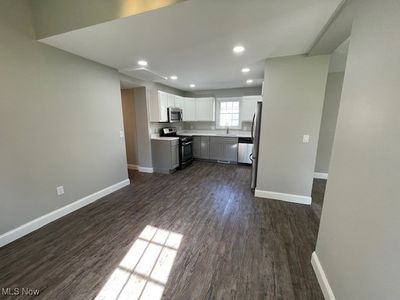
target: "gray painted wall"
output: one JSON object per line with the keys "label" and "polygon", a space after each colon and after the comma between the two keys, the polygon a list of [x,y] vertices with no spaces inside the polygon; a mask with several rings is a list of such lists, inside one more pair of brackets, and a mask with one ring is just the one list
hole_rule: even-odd
{"label": "gray painted wall", "polygon": [[138,162],[139,166],[148,168],[152,168],[152,160],[151,149],[150,134],[148,114],[147,89],[146,87],[140,87],[134,89],[134,96],[136,116],[136,130],[137,134],[138,156]]}
{"label": "gray painted wall", "polygon": [[127,159],[128,164],[138,165],[138,148],[136,126],[136,113],[134,95],[134,89],[121,89],[122,103],[122,107],[124,124],[125,138],[126,149]]}
{"label": "gray painted wall", "polygon": [[400,178],[400,113],[400,87],[399,83],[400,65],[400,40],[399,36],[400,20],[400,1],[392,0],[373,1],[368,0],[361,5],[364,9],[355,21],[353,26],[337,126],[333,149],[329,175],[316,251],[329,282],[337,299],[345,300],[360,299],[400,299],[400,261],[399,257],[400,249],[400,205],[398,189]]}
{"label": "gray painted wall", "polygon": [[333,144],[338,114],[341,95],[344,75],[344,72],[337,72],[335,73],[329,73],[327,83],[324,103],[321,124],[318,146],[315,172],[324,173],[329,173],[329,166]]}
{"label": "gray painted wall", "polygon": [[[266,60],[264,88],[258,175],[257,186],[258,190],[311,197],[312,187],[320,125],[329,64],[329,56],[317,56],[313,57],[299,56],[292,56]],[[303,134],[310,134],[310,143],[302,144]]]}
{"label": "gray painted wall", "polygon": [[145,86],[148,88],[153,88],[167,93],[171,93],[180,96],[184,96],[185,92],[181,90],[171,87],[158,83],[152,83],[146,82]]}
{"label": "gray painted wall", "polygon": [[[1,60],[0,75],[0,200],[0,234],[111,185],[128,178],[126,166],[125,143],[118,133],[123,129],[119,76],[114,70],[42,44],[34,40],[29,3],[25,0],[1,0],[0,5],[0,56]],[[58,185],[65,185],[65,194],[59,197],[55,194]]]}

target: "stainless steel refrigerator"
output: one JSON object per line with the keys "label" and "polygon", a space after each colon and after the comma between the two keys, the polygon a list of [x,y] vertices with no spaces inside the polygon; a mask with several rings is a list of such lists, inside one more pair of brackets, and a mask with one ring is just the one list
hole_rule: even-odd
{"label": "stainless steel refrigerator", "polygon": [[261,124],[262,106],[262,102],[257,102],[256,109],[256,111],[253,117],[253,120],[251,130],[251,135],[253,143],[253,151],[251,155],[252,164],[251,181],[251,190],[255,190],[257,183],[258,160],[259,148],[260,136]]}

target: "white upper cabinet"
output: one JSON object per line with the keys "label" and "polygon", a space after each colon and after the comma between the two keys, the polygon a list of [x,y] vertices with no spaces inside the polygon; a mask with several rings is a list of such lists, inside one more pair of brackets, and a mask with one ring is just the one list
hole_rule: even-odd
{"label": "white upper cabinet", "polygon": [[149,114],[150,122],[167,122],[168,120],[168,112],[167,114],[168,100],[167,93],[150,88],[148,90],[147,88],[147,93],[149,108]]}
{"label": "white upper cabinet", "polygon": [[215,98],[211,97],[207,97],[209,98],[196,98],[196,121],[215,121]]}
{"label": "white upper cabinet", "polygon": [[169,106],[169,97],[167,93],[160,91],[158,92],[159,110],[160,108],[159,122],[167,122],[168,120],[168,113],[167,109]]}
{"label": "white upper cabinet", "polygon": [[262,100],[262,96],[245,96],[242,98],[240,111],[241,117],[241,121],[244,122],[251,122],[253,118],[254,112],[255,114],[257,102],[263,101]]}
{"label": "white upper cabinet", "polygon": [[184,98],[180,96],[175,96],[175,105],[174,107],[182,109],[184,109]]}
{"label": "white upper cabinet", "polygon": [[172,94],[166,93],[168,101],[167,99],[167,104],[168,102],[167,107],[175,107],[175,100],[176,96]]}
{"label": "white upper cabinet", "polygon": [[149,114],[150,122],[168,122],[168,107],[174,107],[182,109],[183,113],[183,121],[215,121],[215,98],[211,97],[203,98],[191,98],[183,97],[171,94],[151,88],[147,92],[147,96],[149,99]]}
{"label": "white upper cabinet", "polygon": [[183,98],[183,121],[196,121],[196,102],[194,98]]}

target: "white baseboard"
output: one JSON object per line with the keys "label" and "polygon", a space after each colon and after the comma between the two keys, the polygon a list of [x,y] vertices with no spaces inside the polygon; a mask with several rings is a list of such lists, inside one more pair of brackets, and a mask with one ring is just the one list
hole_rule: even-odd
{"label": "white baseboard", "polygon": [[153,168],[143,167],[139,166],[138,169],[139,172],[149,173],[153,173],[154,171],[154,169]]}
{"label": "white baseboard", "polygon": [[153,173],[154,171],[154,169],[153,168],[143,167],[136,165],[132,164],[128,164],[128,169],[134,170],[138,170],[140,172],[149,173]]}
{"label": "white baseboard", "polygon": [[125,180],[120,182],[87,196],[67,205],[24,224],[12,230],[0,235],[0,247],[10,243],[40,228],[47,224],[87,205],[105,196],[126,186],[130,184],[130,179]]}
{"label": "white baseboard", "polygon": [[312,197],[298,195],[281,193],[275,192],[265,191],[256,189],[255,192],[255,196],[258,197],[276,200],[279,200],[294,203],[310,205],[312,201]]}
{"label": "white baseboard", "polygon": [[317,255],[315,251],[312,254],[311,262],[319,284],[326,300],[336,300],[336,299],[329,283],[328,280]]}
{"label": "white baseboard", "polygon": [[321,173],[315,172],[314,174],[314,178],[319,179],[328,179],[328,173]]}

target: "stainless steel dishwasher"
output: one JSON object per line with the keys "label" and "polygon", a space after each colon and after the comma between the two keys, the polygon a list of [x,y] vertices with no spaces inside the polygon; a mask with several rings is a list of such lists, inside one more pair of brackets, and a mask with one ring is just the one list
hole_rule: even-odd
{"label": "stainless steel dishwasher", "polygon": [[238,139],[238,163],[248,164],[252,165],[252,161],[250,157],[252,153],[253,149],[253,143],[252,138],[246,138],[242,137]]}

